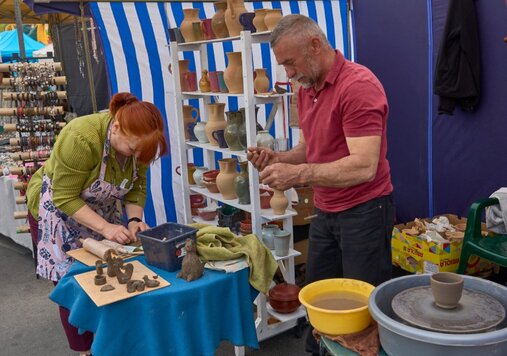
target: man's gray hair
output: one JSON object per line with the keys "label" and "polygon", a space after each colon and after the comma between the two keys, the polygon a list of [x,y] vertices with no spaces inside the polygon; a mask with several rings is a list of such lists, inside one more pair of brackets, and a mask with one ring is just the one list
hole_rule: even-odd
{"label": "man's gray hair", "polygon": [[317,23],[310,18],[303,15],[296,14],[292,14],[283,17],[272,32],[270,38],[271,47],[274,47],[282,37],[287,36],[303,40],[316,36],[320,37],[324,46],[331,47],[331,46],[327,38]]}

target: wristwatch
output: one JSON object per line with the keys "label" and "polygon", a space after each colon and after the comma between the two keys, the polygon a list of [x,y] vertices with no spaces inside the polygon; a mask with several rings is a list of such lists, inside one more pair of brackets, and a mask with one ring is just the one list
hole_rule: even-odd
{"label": "wristwatch", "polygon": [[127,225],[128,226],[131,222],[135,221],[133,222],[141,222],[143,221],[139,218],[137,217],[133,217],[129,219]]}

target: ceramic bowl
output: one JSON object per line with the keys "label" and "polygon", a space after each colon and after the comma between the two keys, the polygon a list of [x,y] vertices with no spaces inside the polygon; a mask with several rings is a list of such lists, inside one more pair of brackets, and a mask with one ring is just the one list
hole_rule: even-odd
{"label": "ceramic bowl", "polygon": [[218,170],[211,170],[203,173],[203,181],[211,181],[216,180],[216,178],[218,175],[220,171]]}
{"label": "ceramic bowl", "polygon": [[247,219],[248,220],[242,220],[240,223],[240,228],[247,231],[252,231],[252,225],[251,220]]}
{"label": "ceramic bowl", "polygon": [[203,181],[204,184],[210,193],[219,193],[219,191],[216,182],[211,182]]}
{"label": "ceramic bowl", "polygon": [[276,311],[280,313],[291,313],[295,311],[301,304],[298,299],[298,295],[300,291],[300,289],[297,285],[293,284],[282,283],[275,286],[269,290],[269,302],[272,308]]}
{"label": "ceramic bowl", "polygon": [[260,201],[261,209],[269,209],[270,207],[270,202],[271,198],[273,195],[273,191],[271,191],[264,189],[260,189],[259,191],[260,197]]}
{"label": "ceramic bowl", "polygon": [[216,208],[212,209],[208,208],[202,208],[198,209],[198,214],[202,219],[207,221],[215,219],[215,218],[217,215],[217,213]]}

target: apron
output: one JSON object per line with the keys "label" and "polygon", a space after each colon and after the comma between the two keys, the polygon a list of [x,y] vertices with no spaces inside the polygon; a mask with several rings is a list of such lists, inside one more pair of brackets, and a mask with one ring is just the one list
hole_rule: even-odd
{"label": "apron", "polygon": [[[104,236],[82,225],[55,207],[52,198],[51,178],[44,174],[41,190],[39,209],[38,241],[37,248],[38,258],[37,275],[58,282],[66,273],[73,262],[72,258],[66,255],[67,251],[80,247],[79,237],[91,237],[97,240],[102,240]],[[110,149],[111,123],[108,129],[106,141],[104,145],[99,178],[79,195],[91,209],[110,223],[121,224],[121,213],[117,208],[117,202],[122,199],[132,188],[137,178],[137,168],[135,156],[133,159],[133,176],[129,187],[125,188],[126,182],[122,182],[119,187],[104,180]]]}

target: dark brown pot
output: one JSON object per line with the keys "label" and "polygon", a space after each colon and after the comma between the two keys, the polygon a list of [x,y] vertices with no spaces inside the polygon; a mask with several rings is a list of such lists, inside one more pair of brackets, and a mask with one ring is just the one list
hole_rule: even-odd
{"label": "dark brown pot", "polygon": [[300,289],[297,285],[293,284],[282,283],[277,285],[270,289],[269,294],[269,302],[274,310],[280,313],[291,313],[295,311],[300,305],[299,301],[298,296]]}

